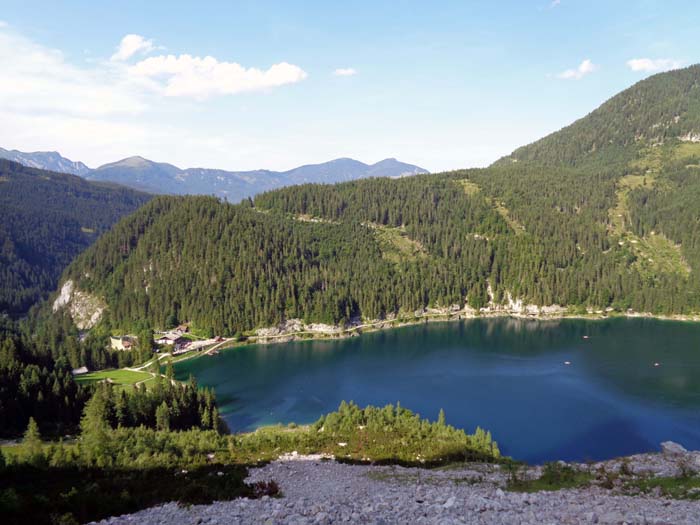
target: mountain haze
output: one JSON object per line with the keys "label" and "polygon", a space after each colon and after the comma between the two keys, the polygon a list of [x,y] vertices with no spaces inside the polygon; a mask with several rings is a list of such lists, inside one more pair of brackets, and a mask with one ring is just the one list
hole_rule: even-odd
{"label": "mountain haze", "polygon": [[170,164],[154,162],[139,156],[133,156],[119,161],[103,165],[87,174],[86,179],[95,181],[110,182],[153,193],[174,193],[170,189],[174,183],[176,176],[182,171]]}
{"label": "mountain haze", "polygon": [[15,150],[10,151],[0,148],[0,157],[31,167],[50,171],[79,175],[89,180],[115,183],[152,194],[195,194],[214,195],[235,202],[262,192],[290,185],[305,183],[335,183],[370,177],[398,177],[428,172],[414,165],[403,163],[391,158],[370,165],[348,158],[342,158],[323,163],[306,165],[282,172],[266,170],[235,171],[201,168],[181,169],[171,164],[152,161],[139,156],[133,156],[92,169],[80,162],[75,162],[65,158],[56,152],[40,152],[26,153]]}
{"label": "mountain haze", "polygon": [[424,169],[392,159],[386,159],[375,164],[370,165],[348,158],[342,158],[319,164],[306,165],[283,172],[264,170],[242,171],[230,171],[201,168],[180,169],[170,164],[154,162],[140,157],[131,157],[117,162],[105,165],[91,171],[85,176],[89,179],[114,182],[153,193],[166,194],[198,194],[215,195],[235,202],[262,192],[290,185],[305,183],[333,183],[380,176],[397,177],[428,172]]}

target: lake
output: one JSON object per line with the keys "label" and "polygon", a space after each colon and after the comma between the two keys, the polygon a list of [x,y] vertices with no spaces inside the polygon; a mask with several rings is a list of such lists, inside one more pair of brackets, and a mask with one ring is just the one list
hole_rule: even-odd
{"label": "lake", "polygon": [[333,341],[324,340],[248,346],[227,350],[218,355],[186,361],[175,366],[178,380],[193,374],[201,385],[215,387],[222,414],[233,432],[247,430],[273,423],[311,423],[324,413],[335,410],[342,400],[352,400],[360,405],[397,403],[434,421],[442,407],[448,423],[472,432],[477,425],[491,431],[504,454],[533,463],[554,460],[595,460],[659,449],[660,441],[674,440],[689,448],[700,449],[700,324],[641,319],[535,321],[509,318],[494,318],[417,325]]}

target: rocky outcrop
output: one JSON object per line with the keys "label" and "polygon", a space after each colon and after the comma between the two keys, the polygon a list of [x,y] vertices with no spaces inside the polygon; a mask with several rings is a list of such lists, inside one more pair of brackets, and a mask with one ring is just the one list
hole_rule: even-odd
{"label": "rocky outcrop", "polygon": [[300,319],[290,319],[273,327],[259,328],[255,333],[257,338],[267,338],[283,336],[298,333],[306,333],[322,335],[331,335],[343,333],[345,327],[320,323],[314,323],[306,324]]}
{"label": "rocky outcrop", "polygon": [[567,308],[560,305],[546,305],[542,306],[534,304],[527,304],[520,298],[514,298],[510,292],[506,292],[505,303],[496,303],[494,299],[494,291],[489,283],[487,290],[489,298],[488,306],[480,308],[479,312],[484,315],[505,315],[539,317],[559,317],[563,315],[567,312]]}
{"label": "rocky outcrop", "polygon": [[685,142],[700,143],[700,133],[691,131],[686,134],[677,138],[682,141]]}
{"label": "rocky outcrop", "polygon": [[661,448],[663,453],[667,455],[674,456],[683,456],[689,452],[681,445],[672,441],[666,441],[661,443]]}
{"label": "rocky outcrop", "polygon": [[75,285],[73,280],[67,280],[60,289],[58,297],[54,301],[52,308],[53,312],[56,312],[63,308],[68,308],[70,316],[78,329],[83,330],[88,330],[95,326],[100,320],[107,306],[104,300],[96,296],[78,289]]}

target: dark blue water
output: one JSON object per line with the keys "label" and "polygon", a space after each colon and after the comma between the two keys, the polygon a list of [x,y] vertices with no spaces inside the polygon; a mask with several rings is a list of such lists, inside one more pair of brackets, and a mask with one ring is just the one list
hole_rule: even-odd
{"label": "dark blue water", "polygon": [[639,319],[535,321],[500,318],[414,326],[335,341],[316,341],[242,347],[225,351],[219,355],[184,362],[175,369],[180,380],[193,373],[201,385],[215,387],[224,418],[234,432],[274,423],[311,423],[322,414],[336,409],[341,400],[352,400],[361,405],[397,403],[434,420],[442,407],[450,424],[471,431],[478,425],[491,431],[505,454],[527,461],[602,459],[656,449],[661,441],[672,440],[700,450],[700,324]]}

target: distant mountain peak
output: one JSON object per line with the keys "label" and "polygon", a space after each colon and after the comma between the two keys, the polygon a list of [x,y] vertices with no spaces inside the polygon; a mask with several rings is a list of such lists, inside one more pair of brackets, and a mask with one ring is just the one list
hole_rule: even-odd
{"label": "distant mountain peak", "polygon": [[344,182],[369,177],[399,177],[428,172],[420,167],[403,163],[392,157],[370,165],[349,157],[341,157],[325,162],[305,165],[281,172],[262,169],[243,171],[227,171],[218,169],[196,168],[182,169],[171,164],[151,160],[139,155],[130,156],[98,167],[92,170],[83,164],[64,159],[58,152],[42,152],[26,153],[0,149],[0,158],[6,158],[26,166],[83,176],[89,180],[112,182],[139,190],[157,194],[194,194],[217,195],[235,201],[263,192],[291,185],[307,183],[329,183]]}
{"label": "distant mountain peak", "polygon": [[47,151],[23,152],[16,150],[7,150],[0,147],[0,157],[9,160],[19,163],[25,166],[35,168],[62,173],[84,176],[88,174],[90,170],[84,163],[71,160],[63,157],[57,151]]}
{"label": "distant mountain peak", "polygon": [[329,183],[344,182],[369,177],[399,177],[428,172],[420,167],[400,162],[394,158],[385,159],[372,165],[347,157],[341,157],[326,162],[305,165],[282,172],[277,172],[268,170],[228,171],[216,169],[196,168],[181,169],[170,164],[155,162],[140,156],[134,156],[101,166],[87,175],[89,179],[116,182],[130,187],[155,193],[180,194],[196,194],[217,195],[235,201],[263,192],[291,185],[307,183]]}
{"label": "distant mountain peak", "polygon": [[117,166],[134,167],[140,167],[154,165],[158,163],[152,161],[141,156],[135,155],[137,156],[131,156],[111,163],[105,164],[97,168],[98,170],[104,168]]}

